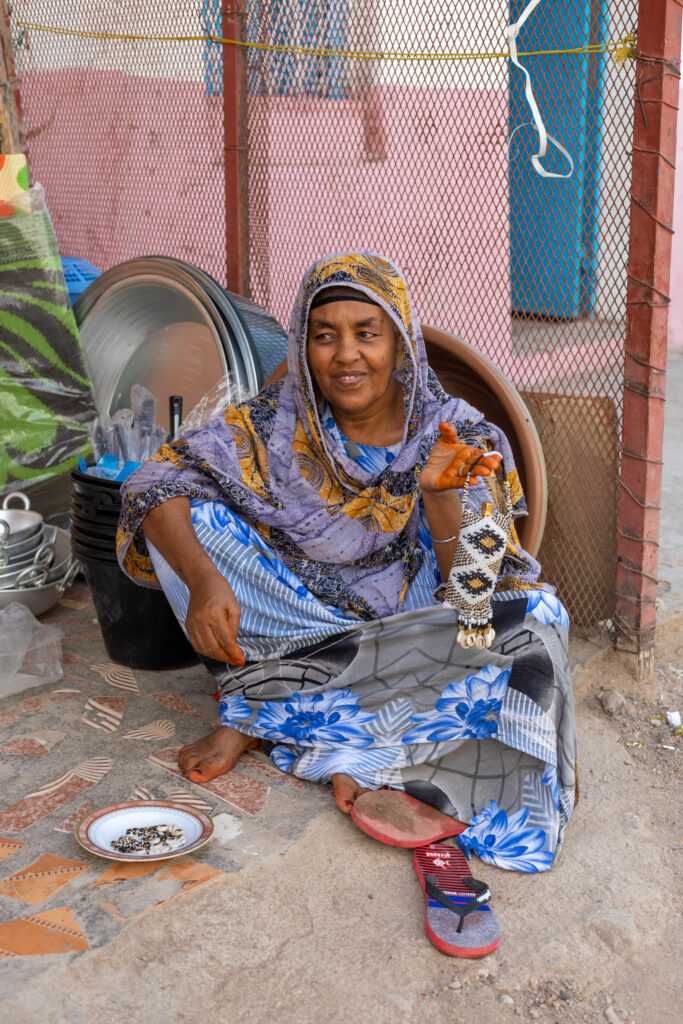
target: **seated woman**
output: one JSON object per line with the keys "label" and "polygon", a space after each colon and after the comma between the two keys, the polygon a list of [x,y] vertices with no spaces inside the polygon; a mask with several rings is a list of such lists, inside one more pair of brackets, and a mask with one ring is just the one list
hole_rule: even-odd
{"label": "seated woman", "polygon": [[466,507],[479,513],[483,502],[524,515],[526,506],[505,435],[464,401],[446,395],[428,366],[422,337],[402,275],[392,262],[364,252],[326,256],[306,273],[292,314],[287,377],[160,450],[124,483],[118,549],[121,568],[140,585],[162,586],[187,636],[221,686],[220,727],[179,753],[179,766],[189,780],[200,783],[228,771],[245,750],[260,743],[278,768],[300,778],[333,783],[337,805],[348,814],[360,791],[385,787],[404,791],[471,825],[459,841],[489,862],[527,872],[550,868],[574,803],[575,725],[566,653],[568,618],[551,589],[538,584],[539,566],[520,546],[511,519],[492,603],[495,638],[490,648],[459,645],[457,614],[439,599],[439,586],[449,575],[461,527],[463,486],[471,473]]}

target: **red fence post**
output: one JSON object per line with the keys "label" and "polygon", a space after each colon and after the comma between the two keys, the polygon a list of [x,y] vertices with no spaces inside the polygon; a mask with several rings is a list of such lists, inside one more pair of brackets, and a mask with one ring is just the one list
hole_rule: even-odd
{"label": "red fence post", "polygon": [[[226,282],[228,290],[249,296],[248,192],[248,127],[247,104],[247,50],[243,47],[224,43],[222,47],[223,63],[223,117],[224,139],[226,260]],[[222,0],[221,9],[222,38],[234,40],[245,40],[246,0]]]}
{"label": "red fence post", "polygon": [[682,8],[677,0],[639,0],[639,7],[628,267],[627,309],[615,623],[617,647],[637,653],[639,680],[653,681],[664,399],[674,186]]}

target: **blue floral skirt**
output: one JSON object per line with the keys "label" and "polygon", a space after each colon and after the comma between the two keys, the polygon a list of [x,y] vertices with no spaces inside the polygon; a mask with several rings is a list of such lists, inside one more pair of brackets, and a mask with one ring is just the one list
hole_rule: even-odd
{"label": "blue floral skirt", "polygon": [[[576,743],[572,694],[567,659],[568,614],[555,596],[542,590],[505,592],[493,596],[495,640],[490,651],[459,647],[453,610],[434,602],[432,566],[429,562],[410,588],[404,613],[362,623],[320,603],[280,561],[259,535],[221,502],[207,502],[191,508],[198,539],[234,590],[242,611],[238,640],[248,661],[242,668],[206,661],[221,688],[220,722],[261,740],[278,769],[304,779],[327,782],[335,772],[351,775],[362,787],[400,789],[471,825],[457,839],[464,850],[500,867],[529,872],[551,868],[574,804]],[[156,574],[182,626],[189,599],[187,588],[150,544]]]}

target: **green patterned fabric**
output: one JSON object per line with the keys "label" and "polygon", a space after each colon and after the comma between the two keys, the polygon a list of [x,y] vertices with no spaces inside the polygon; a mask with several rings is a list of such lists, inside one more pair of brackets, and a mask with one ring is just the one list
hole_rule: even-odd
{"label": "green patterned fabric", "polygon": [[90,448],[87,426],[96,412],[75,319],[71,310],[51,220],[47,213],[35,213],[0,220],[0,451],[0,493],[20,489],[28,492],[34,506],[56,522],[68,512],[68,472]]}

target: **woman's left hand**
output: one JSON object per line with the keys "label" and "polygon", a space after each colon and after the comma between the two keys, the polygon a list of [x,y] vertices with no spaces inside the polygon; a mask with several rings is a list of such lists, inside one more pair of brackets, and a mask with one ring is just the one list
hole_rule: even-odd
{"label": "woman's left hand", "polygon": [[[462,488],[471,470],[471,484],[479,482],[474,478],[487,476],[500,465],[501,457],[497,454],[487,454],[481,449],[463,444],[458,441],[455,426],[444,421],[439,424],[440,435],[419,477],[420,488],[424,492],[437,492],[455,488]],[[485,456],[472,468],[472,464],[483,455]]]}

